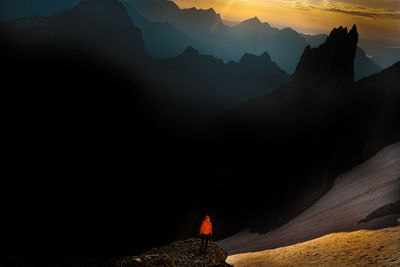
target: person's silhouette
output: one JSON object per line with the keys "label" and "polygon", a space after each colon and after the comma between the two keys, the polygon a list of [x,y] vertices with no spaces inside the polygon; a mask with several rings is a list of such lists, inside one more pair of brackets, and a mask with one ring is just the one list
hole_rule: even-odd
{"label": "person's silhouette", "polygon": [[205,252],[205,250],[208,246],[208,243],[212,235],[212,224],[210,220],[210,217],[207,215],[201,225],[200,230],[201,244],[200,251],[203,251],[203,248]]}

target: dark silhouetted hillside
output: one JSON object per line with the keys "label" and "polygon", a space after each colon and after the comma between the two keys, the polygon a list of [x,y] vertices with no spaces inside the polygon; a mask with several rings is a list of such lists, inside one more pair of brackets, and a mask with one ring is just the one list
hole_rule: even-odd
{"label": "dark silhouetted hillside", "polygon": [[[1,26],[5,38],[34,47],[39,46],[43,43],[47,43],[55,45],[78,47],[81,51],[89,52],[93,55],[106,59],[119,64],[132,65],[140,65],[147,55],[140,31],[132,26],[133,25],[129,16],[125,11],[123,6],[113,1],[104,1],[86,0],[81,2],[75,7],[63,13],[48,17],[30,17],[7,22]],[[92,46],[95,42],[96,46]]]}
{"label": "dark silhouetted hillside", "polygon": [[212,56],[201,55],[198,51],[193,48],[189,47],[181,54],[175,57],[159,61],[158,67],[159,79],[160,84],[168,87],[170,89],[159,93],[164,95],[163,100],[173,102],[174,109],[165,112],[173,112],[172,117],[182,117],[182,121],[187,124],[198,124],[200,121],[209,122],[214,119],[223,112],[246,102],[255,97],[260,96],[275,89],[289,81],[290,77],[273,62],[267,52],[259,56],[245,54],[239,62],[234,62],[224,63],[223,61]]}
{"label": "dark silhouetted hillside", "polygon": [[150,55],[161,58],[175,56],[183,52],[188,46],[192,46],[194,42],[191,38],[166,22],[152,22],[140,14],[130,5],[125,1],[119,1],[124,5],[136,27],[138,27],[142,32],[144,41],[148,50]]}
{"label": "dark silhouetted hillside", "polygon": [[[253,232],[266,232],[281,225],[302,212],[329,189],[334,178],[358,163],[367,159],[383,146],[399,139],[398,107],[395,103],[400,102],[399,78],[394,76],[399,72],[397,64],[389,69],[353,84],[353,61],[355,54],[358,35],[355,26],[349,31],[341,27],[332,31],[324,44],[314,49],[307,47],[304,52],[290,83],[269,94],[255,99],[227,113],[215,122],[214,127],[210,129],[210,146],[214,148],[207,157],[215,159],[209,165],[215,166],[214,180],[217,185],[215,191],[204,197],[204,203],[199,202],[199,207],[215,206],[217,214],[224,217],[223,221],[229,222],[230,231],[238,231],[250,225]],[[241,226],[235,214],[239,214],[244,223]],[[235,227],[231,222],[238,223]],[[218,207],[215,203],[221,203]]]}

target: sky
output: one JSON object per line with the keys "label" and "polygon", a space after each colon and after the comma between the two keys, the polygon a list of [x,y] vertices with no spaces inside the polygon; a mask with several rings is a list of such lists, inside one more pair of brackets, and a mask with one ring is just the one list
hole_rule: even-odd
{"label": "sky", "polygon": [[[280,28],[286,27],[290,27],[300,32],[313,34],[324,33],[329,33],[332,28],[342,25],[350,27],[356,23],[362,38],[369,39],[398,41],[400,44],[400,0],[307,0],[303,1],[295,0],[173,0],[182,8],[187,8],[194,7],[207,9],[213,8],[226,20],[240,21],[256,16],[261,20],[269,23],[273,26]],[[81,0],[0,0],[0,21],[4,21],[9,19],[31,15],[51,15],[73,7]]]}
{"label": "sky", "polygon": [[[302,1],[296,0],[172,0],[182,8],[189,8],[194,7],[206,9],[213,8],[216,12],[221,14],[222,20],[240,21],[257,16],[262,21],[279,28],[290,27],[301,33],[316,34],[324,33],[328,34],[334,27],[343,26],[351,27],[356,23],[360,37],[359,45],[382,67],[387,67],[400,59],[400,0],[306,0]],[[0,22],[32,15],[52,15],[74,7],[80,0],[0,0]]]}
{"label": "sky", "polygon": [[221,14],[223,20],[239,21],[256,16],[262,21],[267,22],[273,26],[280,28],[285,27],[290,27],[300,32],[313,34],[324,33],[329,33],[332,28],[342,25],[350,28],[353,24],[357,24],[358,30],[363,39],[368,39],[400,41],[400,0],[340,0],[336,1],[328,0],[307,0],[303,1],[295,0],[173,0],[182,8],[196,7],[205,9],[212,8],[217,12]]}

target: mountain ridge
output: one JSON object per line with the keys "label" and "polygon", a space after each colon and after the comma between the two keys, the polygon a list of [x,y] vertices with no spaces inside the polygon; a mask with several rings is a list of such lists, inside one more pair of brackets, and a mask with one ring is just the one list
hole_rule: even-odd
{"label": "mountain ridge", "polygon": [[[202,16],[202,12],[195,8],[191,8],[190,12],[198,14],[189,17],[197,17],[198,22],[194,25],[189,21],[185,21],[186,10],[184,13],[177,5],[174,5],[174,11],[168,11],[162,12],[162,6],[165,5],[164,1],[157,0],[152,2],[160,4],[142,4],[143,0],[126,0],[133,6],[138,8],[138,10],[141,14],[154,20],[170,22],[173,26],[188,34],[195,40],[195,44],[190,44],[198,49],[205,54],[211,54],[227,61],[233,60],[238,61],[243,54],[247,52],[254,54],[259,54],[265,51],[269,53],[277,64],[290,74],[294,72],[300,56],[307,44],[314,46],[323,43],[320,37],[312,38],[298,33],[290,28],[279,29],[271,27],[268,23],[263,23],[257,18],[251,18],[243,21],[231,27],[224,24],[220,17],[206,22],[206,17]],[[355,67],[357,80],[370,74],[379,71],[379,67],[375,64],[362,53],[358,53]],[[368,62],[367,68],[361,64]],[[202,29],[199,33],[198,26]]]}

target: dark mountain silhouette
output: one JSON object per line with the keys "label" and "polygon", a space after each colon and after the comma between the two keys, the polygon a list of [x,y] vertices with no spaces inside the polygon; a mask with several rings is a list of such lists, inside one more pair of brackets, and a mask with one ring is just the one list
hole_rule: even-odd
{"label": "dark mountain silhouette", "polygon": [[272,27],[267,23],[263,23],[257,18],[253,18],[242,22],[231,29],[231,34],[234,40],[237,40],[241,48],[249,52],[260,51],[266,51],[271,54],[273,59],[288,72],[292,73],[297,62],[306,44],[306,42],[293,30],[289,28],[285,28],[281,30]]}
{"label": "dark mountain silhouette", "polygon": [[[7,39],[38,46],[43,42],[47,42],[51,44],[65,46],[70,44],[73,47],[78,47],[82,50],[89,50],[92,55],[104,58],[120,64],[133,65],[134,62],[140,63],[147,55],[140,31],[132,26],[131,20],[123,6],[112,1],[106,1],[84,0],[72,9],[57,15],[46,17],[37,16],[14,20],[6,23],[1,26],[4,33]],[[102,29],[102,33],[99,32],[98,28]],[[110,10],[106,14],[104,10]],[[116,14],[121,14],[118,18]],[[92,43],[96,43],[95,48]],[[75,52],[71,49],[71,53]]]}
{"label": "dark mountain silhouette", "polygon": [[34,15],[41,15],[46,16],[56,14],[71,8],[78,4],[81,0],[60,0],[56,2],[51,0],[44,0],[39,3],[41,4],[31,2],[26,0],[22,0],[17,2],[13,1],[2,2],[0,14],[0,22],[4,22],[13,19],[26,17]]}
{"label": "dark mountain silhouette", "polygon": [[[355,75],[354,79],[357,81],[372,74],[377,73],[382,69],[372,60],[367,56],[364,50],[359,47],[357,47],[356,51],[356,55],[354,65],[355,71]],[[301,35],[311,47],[317,47],[321,44],[323,43],[327,36],[325,34],[313,35],[309,35],[301,34]]]}
{"label": "dark mountain silhouette", "polygon": [[[140,0],[123,0],[126,6],[130,6],[136,10],[151,21],[168,22],[174,27],[192,38],[192,42],[186,44],[189,46],[193,46],[198,49],[201,53],[213,55],[221,58],[227,61],[232,60],[238,61],[244,53],[260,54],[266,51],[271,55],[273,61],[289,73],[293,73],[304,49],[308,44],[312,47],[318,46],[325,41],[326,35],[322,34],[313,36],[298,33],[290,28],[279,29],[272,27],[267,23],[262,23],[257,17],[246,20],[232,27],[224,24],[219,16],[213,9],[203,10],[194,8],[186,9],[180,9],[176,4],[171,1],[157,0],[150,1]],[[357,50],[355,62],[355,79],[358,80],[371,74],[379,72],[380,68],[361,50]],[[164,57],[172,54],[165,51],[163,55]],[[176,40],[183,40],[183,37],[177,37]],[[146,28],[139,27],[146,33]]]}
{"label": "dark mountain silhouette", "polygon": [[[214,148],[207,158],[214,158],[214,164],[208,163],[203,165],[215,166],[216,189],[204,198],[204,203],[199,204],[199,209],[214,205],[219,215],[224,217],[223,221],[229,222],[230,231],[239,231],[250,224],[240,224],[235,214],[239,214],[243,221],[254,221],[251,227],[252,231],[263,232],[276,228],[302,212],[329,189],[334,178],[358,163],[367,159],[379,149],[399,138],[398,107],[395,103],[400,102],[399,78],[394,75],[399,73],[398,65],[353,84],[353,64],[358,36],[355,26],[349,31],[341,27],[333,30],[323,45],[313,49],[307,47],[304,52],[290,83],[269,94],[255,99],[227,113],[215,122],[214,127],[210,129],[210,146]],[[232,222],[239,223],[235,227]]]}
{"label": "dark mountain silhouette", "polygon": [[[194,8],[186,9],[181,9],[171,1],[159,1],[125,0],[140,13],[151,20],[158,21],[166,21],[181,31],[187,34],[196,41],[195,47],[199,49],[202,53],[215,55],[226,60],[239,60],[244,53],[260,54],[266,51],[271,54],[274,61],[280,66],[288,72],[293,71],[294,66],[306,44],[304,40],[300,37],[293,30],[289,29],[279,30],[275,28],[271,28],[267,23],[262,23],[256,18],[245,21],[234,27],[230,27],[223,24],[220,15],[216,13],[213,9],[203,10]],[[286,43],[287,39],[293,43]]]}
{"label": "dark mountain silhouette", "polygon": [[161,58],[166,57],[175,56],[183,52],[188,46],[192,46],[194,42],[191,38],[166,22],[152,22],[147,19],[136,11],[133,7],[124,1],[120,1],[125,7],[135,26],[139,28],[142,32],[144,41],[147,49],[150,55]]}
{"label": "dark mountain silhouette", "polygon": [[222,22],[220,15],[215,12],[212,8],[206,10],[193,8],[185,9],[180,9],[173,1],[163,1],[157,0],[153,1],[131,0],[122,0],[131,5],[140,13],[151,21],[158,21],[169,22],[178,29],[187,34],[192,38],[205,37],[213,35],[217,36],[220,32],[225,30],[225,26]]}
{"label": "dark mountain silhouette", "polygon": [[348,85],[353,83],[354,77],[354,60],[358,39],[359,38],[355,24],[349,32],[341,27],[332,31],[324,43],[317,48],[306,47],[300,59],[295,72],[292,76],[292,80],[294,83],[307,84],[313,85],[320,82],[329,83],[330,86],[340,83],[340,85]]}
{"label": "dark mountain silhouette", "polygon": [[[289,81],[289,76],[274,63],[266,53],[259,57],[243,56],[251,58],[245,64],[232,62],[226,64],[221,60],[210,56],[202,55],[193,49],[188,49],[174,58],[163,60],[156,60],[148,56],[146,50],[156,53],[162,54],[166,51],[173,54],[184,47],[183,43],[190,42],[190,37],[182,36],[180,32],[167,23],[150,22],[131,7],[121,5],[122,1],[101,1],[93,7],[94,3],[86,0],[71,10],[55,16],[47,17],[32,17],[16,20],[6,23],[2,27],[17,39],[26,38],[19,42],[31,42],[31,39],[39,43],[45,41],[62,44],[72,44],[76,47],[90,50],[90,54],[104,58],[116,64],[124,64],[128,68],[135,70],[156,90],[156,95],[167,95],[158,98],[154,97],[167,120],[175,125],[178,117],[180,118],[179,124],[195,125],[201,121],[204,123],[216,118],[222,112],[239,105],[252,98],[273,90]],[[141,35],[137,28],[131,29],[132,22],[146,29],[143,42]],[[109,15],[103,15],[105,9],[110,9]],[[119,19],[112,19],[120,13],[124,13]],[[101,34],[93,25],[103,29]],[[124,6],[130,16],[125,13]]]}
{"label": "dark mountain silhouette", "polygon": [[167,114],[173,112],[172,117],[183,117],[182,120],[185,124],[197,124],[202,120],[206,120],[211,121],[224,111],[237,106],[253,98],[264,94],[275,89],[281,85],[289,81],[290,77],[273,62],[267,53],[257,56],[245,53],[239,62],[233,62],[225,63],[220,59],[210,56],[201,55],[198,51],[193,48],[189,47],[181,54],[175,57],[158,61],[156,73],[159,73],[158,77],[160,83],[169,88],[168,90],[158,93],[164,95],[163,100],[169,102],[173,102],[173,109],[166,110]]}

